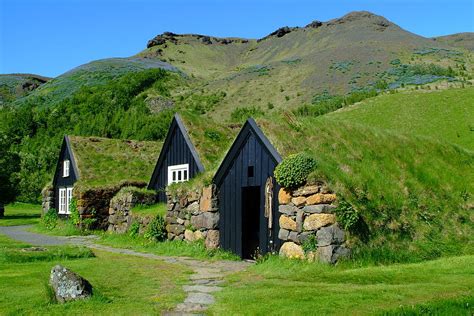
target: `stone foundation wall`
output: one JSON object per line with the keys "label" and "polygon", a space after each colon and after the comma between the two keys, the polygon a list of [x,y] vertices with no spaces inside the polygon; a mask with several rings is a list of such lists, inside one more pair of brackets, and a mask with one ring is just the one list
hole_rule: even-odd
{"label": "stone foundation wall", "polygon": [[[345,231],[338,226],[335,213],[337,196],[322,183],[317,185],[307,185],[294,190],[282,188],[279,192],[279,213],[281,213],[279,221],[280,226],[279,237],[284,243],[280,249],[280,255],[292,258],[296,258],[312,260],[317,260],[327,263],[336,263],[340,257],[349,255],[350,251],[345,245]],[[316,241],[317,246],[315,250],[305,252],[302,246],[311,239]]]}
{"label": "stone foundation wall", "polygon": [[167,214],[165,220],[167,225],[166,228],[169,240],[185,240],[190,241],[201,240],[205,240],[206,249],[216,249],[219,245],[219,229],[218,231],[219,215],[217,205],[217,199],[216,188],[213,184],[202,189],[174,194],[167,193]]}
{"label": "stone foundation wall", "polygon": [[46,186],[42,191],[42,213],[43,215],[47,213],[50,209],[54,208],[55,206],[54,190],[52,186]]}
{"label": "stone foundation wall", "polygon": [[129,187],[120,190],[110,201],[108,215],[108,231],[119,233],[126,233],[133,222],[139,223],[140,227],[140,234],[144,231],[153,218],[153,216],[134,216],[131,211],[134,206],[139,205],[150,205],[156,203],[156,193],[152,192],[145,192]]}
{"label": "stone foundation wall", "polygon": [[74,187],[73,195],[77,200],[77,206],[79,214],[83,218],[95,217],[97,220],[95,228],[104,229],[108,229],[110,201],[122,188],[132,186],[142,188],[146,186],[146,183],[136,182],[125,182],[121,184],[113,187],[83,189]]}

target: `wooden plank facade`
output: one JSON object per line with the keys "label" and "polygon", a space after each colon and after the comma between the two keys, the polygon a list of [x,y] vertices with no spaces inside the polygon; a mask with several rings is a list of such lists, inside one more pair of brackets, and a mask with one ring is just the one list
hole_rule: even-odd
{"label": "wooden plank facade", "polygon": [[[66,135],[63,140],[53,180],[54,200],[55,209],[62,215],[66,215],[69,211],[65,212],[59,204],[63,203],[68,211],[69,200],[72,198],[72,189],[79,178],[79,174],[77,166],[68,136]],[[67,175],[65,174],[66,162],[68,162],[68,170]]]}
{"label": "wooden plank facade", "polygon": [[[175,114],[171,124],[162,149],[147,189],[157,190],[158,194],[158,200],[161,202],[166,202],[165,187],[172,181],[171,177],[176,176],[175,181],[184,181],[192,178],[197,174],[205,170],[200,160],[197,152],[189,137],[188,133],[179,115]],[[184,166],[189,165],[186,174],[182,173],[173,173],[169,168],[175,166]],[[186,175],[185,179],[182,178]]]}
{"label": "wooden plank facade", "polygon": [[[280,243],[278,236],[279,227],[278,198],[279,187],[273,177],[273,171],[281,160],[280,156],[253,119],[249,119],[243,127],[219,168],[214,178],[218,193],[218,203],[220,215],[219,225],[220,239],[220,246],[224,249],[229,250],[239,255],[243,258],[252,258],[257,251],[262,254],[279,249]],[[269,217],[265,215],[266,183],[271,180],[273,197],[270,209],[272,224],[269,228]]]}

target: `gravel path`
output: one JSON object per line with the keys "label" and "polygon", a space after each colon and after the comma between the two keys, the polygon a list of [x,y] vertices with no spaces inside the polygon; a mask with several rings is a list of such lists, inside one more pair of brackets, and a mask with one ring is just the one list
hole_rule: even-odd
{"label": "gravel path", "polygon": [[190,283],[182,287],[187,294],[185,301],[179,304],[174,311],[166,312],[165,315],[191,315],[195,313],[203,313],[215,300],[213,294],[222,289],[221,285],[225,276],[229,274],[243,270],[252,264],[251,263],[242,261],[203,261],[187,257],[176,257],[164,256],[147,253],[138,252],[128,249],[117,248],[93,243],[97,236],[74,236],[68,237],[50,236],[26,231],[33,225],[24,225],[22,226],[10,226],[8,227],[0,226],[0,234],[3,234],[13,239],[37,246],[66,245],[78,245],[85,246],[90,248],[109,252],[142,257],[152,259],[161,260],[169,263],[180,264],[192,269],[195,273],[190,276]]}

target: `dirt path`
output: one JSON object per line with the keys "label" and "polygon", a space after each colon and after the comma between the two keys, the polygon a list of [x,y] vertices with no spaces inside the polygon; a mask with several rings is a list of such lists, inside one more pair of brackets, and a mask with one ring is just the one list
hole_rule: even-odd
{"label": "dirt path", "polygon": [[169,263],[180,264],[192,269],[195,273],[190,276],[190,284],[184,286],[183,288],[187,295],[185,301],[179,304],[174,311],[164,313],[167,315],[183,315],[204,312],[215,300],[213,294],[222,289],[221,285],[225,276],[232,273],[240,271],[248,267],[251,263],[240,261],[203,261],[187,257],[176,257],[164,256],[147,253],[137,252],[129,249],[117,248],[94,243],[96,236],[73,236],[69,237],[51,236],[35,233],[27,231],[32,225],[24,225],[22,226],[12,226],[6,227],[0,226],[0,233],[16,240],[37,246],[66,245],[78,245],[114,253],[136,256],[152,259],[161,260]]}

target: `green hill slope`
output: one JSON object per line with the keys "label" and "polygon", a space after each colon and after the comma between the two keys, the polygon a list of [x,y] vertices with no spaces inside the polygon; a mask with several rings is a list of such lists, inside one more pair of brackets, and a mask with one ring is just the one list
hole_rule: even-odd
{"label": "green hill slope", "polygon": [[363,101],[353,106],[325,115],[329,119],[353,123],[390,130],[400,134],[424,136],[437,140],[449,142],[474,151],[474,88],[438,91],[401,93],[380,96]]}
{"label": "green hill slope", "polygon": [[325,178],[338,194],[358,209],[365,224],[360,225],[353,230],[354,244],[365,244],[365,252],[360,256],[368,256],[377,261],[406,261],[432,258],[442,255],[474,251],[472,238],[474,231],[472,212],[474,208],[474,154],[457,146],[447,143],[413,135],[400,134],[379,128],[366,127],[356,122],[343,121],[323,116],[316,118],[289,119],[284,115],[279,117],[261,118],[259,122],[271,140],[283,155],[306,151],[318,161],[318,167],[310,179]]}
{"label": "green hill slope", "polygon": [[75,68],[51,80],[23,98],[19,98],[14,104],[19,105],[27,103],[33,103],[39,106],[50,106],[62,101],[70,96],[81,88],[103,85],[118,79],[127,74],[139,72],[149,69],[162,69],[172,71],[177,71],[176,68],[164,62],[157,60],[138,58],[109,58],[88,63]]}
{"label": "green hill slope", "polygon": [[26,95],[31,91],[35,90],[49,80],[51,79],[46,77],[30,74],[0,74],[0,106],[5,103],[11,102]]}

